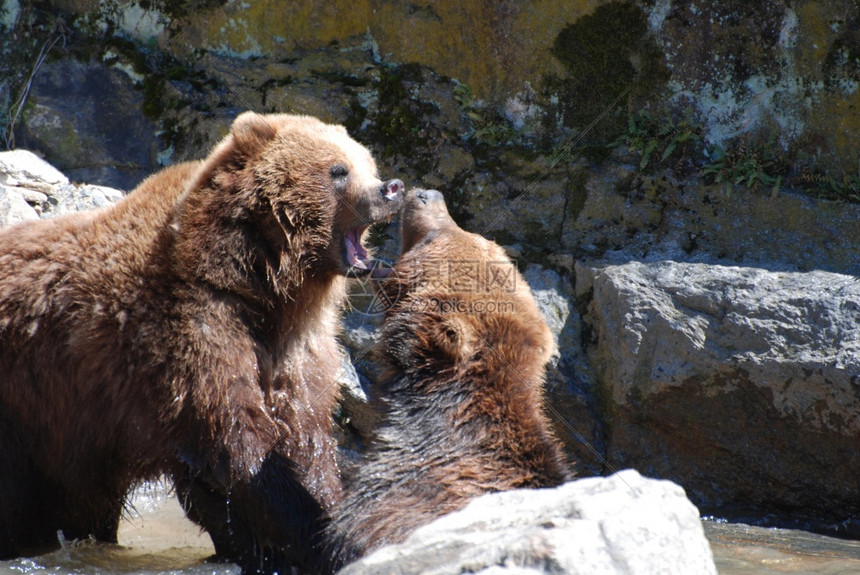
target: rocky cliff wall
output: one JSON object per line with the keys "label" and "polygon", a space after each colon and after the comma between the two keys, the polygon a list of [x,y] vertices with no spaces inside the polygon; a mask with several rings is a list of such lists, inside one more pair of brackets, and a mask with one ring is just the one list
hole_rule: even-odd
{"label": "rocky cliff wall", "polygon": [[[51,0],[51,11],[10,3],[3,21],[15,35],[31,34],[35,43],[57,29],[37,31],[30,17],[61,19],[66,35],[127,39],[149,53],[157,51],[188,64],[205,54],[248,62],[267,57],[277,62],[295,61],[308,51],[337,48],[365,38],[377,59],[425,67],[467,86],[473,94],[494,106],[517,129],[540,116],[538,123],[580,131],[627,89],[631,92],[619,103],[635,110],[646,107],[663,115],[688,112],[702,128],[704,140],[724,150],[752,138],[757,146],[773,146],[790,153],[795,175],[829,177],[838,182],[846,176],[856,177],[857,122],[851,112],[858,104],[860,42],[855,38],[860,8],[849,0],[829,2],[771,0],[763,2],[668,0],[631,1],[603,0],[518,2],[511,0],[448,2],[363,0],[359,2],[298,2],[192,0]],[[625,128],[624,115],[616,110],[594,132],[608,138]],[[56,21],[40,24],[55,29]]]}

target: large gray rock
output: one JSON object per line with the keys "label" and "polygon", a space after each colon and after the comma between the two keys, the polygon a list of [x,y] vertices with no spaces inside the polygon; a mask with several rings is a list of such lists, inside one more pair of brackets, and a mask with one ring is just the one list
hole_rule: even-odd
{"label": "large gray rock", "polygon": [[604,403],[607,432],[607,458],[614,467],[632,466],[650,475],[673,479],[684,486],[695,502],[809,512],[813,515],[845,518],[860,512],[860,313],[860,282],[856,277],[824,272],[793,273],[747,268],[664,262],[649,264],[635,262],[599,268],[577,266],[577,293],[584,298],[591,297],[586,318],[594,336],[589,352]]}
{"label": "large gray rock", "polygon": [[634,470],[627,470],[607,478],[592,478],[575,481],[553,489],[519,490],[486,495],[473,501],[463,510],[445,516],[417,530],[402,544],[384,547],[343,569],[340,575],[405,574],[417,573],[439,575],[467,573],[492,574],[532,574],[551,573],[575,575],[716,574],[710,547],[706,540],[696,507],[689,502],[681,488],[670,482],[644,478]]}

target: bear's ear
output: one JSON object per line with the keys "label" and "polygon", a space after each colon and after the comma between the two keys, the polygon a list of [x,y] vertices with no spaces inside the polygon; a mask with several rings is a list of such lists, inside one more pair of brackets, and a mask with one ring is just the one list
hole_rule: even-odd
{"label": "bear's ear", "polygon": [[456,315],[448,315],[436,324],[434,336],[435,343],[438,350],[443,353],[445,357],[456,363],[468,360],[473,353],[476,336],[472,327],[464,318]]}
{"label": "bear's ear", "polygon": [[277,132],[274,124],[264,116],[254,112],[245,112],[237,117],[233,123],[231,130],[237,149],[243,153],[250,155],[262,148],[276,136]]}

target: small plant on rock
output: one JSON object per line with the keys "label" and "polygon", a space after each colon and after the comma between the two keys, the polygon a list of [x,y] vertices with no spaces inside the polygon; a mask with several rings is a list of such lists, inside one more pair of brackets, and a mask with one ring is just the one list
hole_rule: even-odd
{"label": "small plant on rock", "polygon": [[693,147],[699,144],[702,140],[702,127],[688,118],[678,121],[668,116],[661,118],[656,118],[646,110],[629,116],[627,132],[614,142],[614,145],[625,145],[632,151],[640,155],[639,169],[644,170],[650,166],[665,162],[672,157],[688,156],[695,153]]}
{"label": "small plant on rock", "polygon": [[470,136],[479,141],[492,145],[507,144],[513,141],[515,135],[512,126],[499,114],[485,105],[482,101],[475,97],[468,85],[460,83],[454,89],[454,98],[460,106],[464,114],[472,124],[473,130]]}
{"label": "small plant on rock", "polygon": [[756,144],[748,138],[741,138],[726,150],[719,146],[712,146],[709,151],[710,162],[705,165],[702,171],[703,175],[712,179],[714,183],[722,185],[726,194],[730,195],[733,188],[739,185],[752,190],[763,189],[770,189],[772,195],[776,195],[781,185],[783,176],[788,168],[785,161],[777,152],[779,146],[772,142],[768,144]]}
{"label": "small plant on rock", "polygon": [[858,172],[853,174],[847,173],[838,179],[825,174],[817,173],[804,173],[792,179],[792,183],[804,189],[807,194],[818,198],[853,203],[860,203],[860,168]]}

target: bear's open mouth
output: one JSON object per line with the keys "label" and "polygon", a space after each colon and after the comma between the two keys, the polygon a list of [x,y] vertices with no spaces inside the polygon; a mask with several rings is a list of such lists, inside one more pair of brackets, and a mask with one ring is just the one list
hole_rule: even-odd
{"label": "bear's open mouth", "polygon": [[375,278],[381,278],[386,277],[390,274],[391,269],[372,257],[360,240],[369,226],[363,225],[346,231],[344,235],[344,253],[348,275],[361,276],[368,274]]}
{"label": "bear's open mouth", "polygon": [[362,237],[368,226],[360,226],[346,231],[344,238],[346,260],[348,267],[359,270],[365,270],[369,271],[372,261],[361,242]]}

